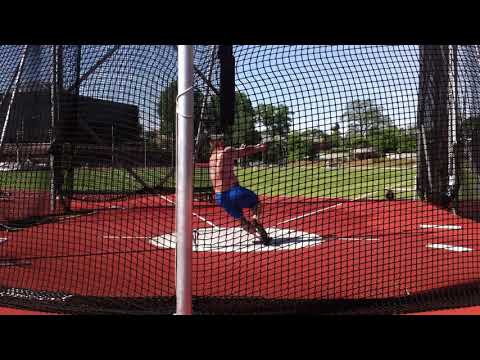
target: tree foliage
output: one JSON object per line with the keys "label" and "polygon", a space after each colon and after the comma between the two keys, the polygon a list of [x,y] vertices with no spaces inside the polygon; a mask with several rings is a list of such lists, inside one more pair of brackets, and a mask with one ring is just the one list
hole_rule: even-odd
{"label": "tree foliage", "polygon": [[260,142],[261,138],[260,134],[256,128],[255,110],[249,97],[245,94],[240,92],[236,92],[235,97],[235,110],[234,123],[232,127],[230,136],[232,145],[235,146],[239,146],[243,144],[254,144]]}
{"label": "tree foliage", "polygon": [[342,146],[343,144],[342,137],[340,133],[340,127],[339,123],[337,123],[332,127],[330,135],[326,135],[326,136],[327,143],[333,148],[337,148]]}
{"label": "tree foliage", "polygon": [[383,109],[374,102],[370,100],[354,100],[347,104],[346,110],[342,115],[342,120],[347,123],[348,131],[350,135],[357,137],[366,138],[370,132],[383,129],[392,125],[391,119],[383,113]]}
{"label": "tree foliage", "polygon": [[302,159],[311,158],[314,154],[314,147],[312,141],[306,137],[304,133],[291,133],[288,137],[288,160],[291,161],[304,160]]}
{"label": "tree foliage", "polygon": [[256,123],[266,129],[264,133],[264,139],[270,143],[269,148],[264,158],[267,162],[274,163],[282,163],[287,160],[288,154],[288,142],[287,138],[292,122],[290,115],[293,114],[286,105],[281,105],[277,106],[270,104],[259,104],[255,110],[255,115]]}
{"label": "tree foliage", "polygon": [[[175,122],[176,124],[176,101],[178,90],[177,81],[174,80],[161,92],[159,102],[159,108],[158,108],[160,120],[160,128],[159,132],[163,135],[167,135],[174,138],[176,129]],[[204,97],[202,93],[197,89],[194,88],[194,133],[196,133],[200,119],[202,105]]]}
{"label": "tree foliage", "polygon": [[[339,121],[333,125],[328,133],[318,129],[308,129],[301,132],[291,132],[292,120],[292,114],[287,105],[276,105],[265,103],[254,107],[247,94],[240,92],[235,92],[235,110],[234,121],[232,127],[226,127],[220,116],[220,99],[217,95],[210,96],[202,113],[204,97],[200,91],[194,90],[194,135],[196,135],[201,116],[203,114],[203,125],[207,133],[225,132],[227,145],[238,146],[245,144],[255,144],[263,140],[269,142],[269,151],[265,154],[258,154],[252,158],[262,159],[267,162],[274,163],[312,158],[319,149],[347,147],[348,148],[371,147],[382,153],[393,152],[413,152],[416,148],[416,128],[404,129],[397,127],[381,107],[371,100],[356,100],[349,102],[339,120],[345,122],[347,131],[342,135]],[[161,125],[159,129],[145,133],[147,143],[156,144],[164,150],[169,142],[164,139],[171,139],[167,150],[171,151],[175,143],[176,98],[177,94],[177,82],[173,81],[161,94],[158,108]],[[202,161],[207,161],[210,150],[206,142],[201,149],[196,149]],[[260,126],[264,129],[262,135],[258,130]]]}
{"label": "tree foliage", "polygon": [[381,106],[376,105],[374,101],[368,100],[354,100],[347,105],[346,111],[342,114],[342,118],[347,124],[348,131],[344,141],[347,146],[352,148],[367,147],[372,147],[381,153],[394,152],[413,152],[416,148],[416,136],[415,129],[403,129],[394,125],[388,115],[385,115]]}
{"label": "tree foliage", "polygon": [[286,105],[275,106],[271,104],[259,104],[255,110],[256,120],[259,124],[263,125],[272,136],[278,135],[282,136],[286,136],[289,132],[292,121],[290,115],[292,114]]}

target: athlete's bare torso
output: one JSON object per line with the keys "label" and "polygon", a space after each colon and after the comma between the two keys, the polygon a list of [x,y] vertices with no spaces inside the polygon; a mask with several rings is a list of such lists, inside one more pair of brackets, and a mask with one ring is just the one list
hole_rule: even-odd
{"label": "athlete's bare torso", "polygon": [[268,146],[265,144],[261,144],[257,145],[253,145],[243,146],[239,148],[227,147],[219,146],[214,149],[209,160],[209,169],[210,177],[214,191],[215,192],[224,192],[228,190],[232,187],[238,184],[238,180],[235,174],[234,168],[235,166],[235,160],[245,156],[251,155],[266,150]]}
{"label": "athlete's bare torso", "polygon": [[231,147],[226,147],[222,149],[217,149],[212,152],[209,162],[210,178],[215,192],[222,192],[226,191],[236,184],[238,184],[238,180],[236,176],[234,171],[235,161],[234,152]]}

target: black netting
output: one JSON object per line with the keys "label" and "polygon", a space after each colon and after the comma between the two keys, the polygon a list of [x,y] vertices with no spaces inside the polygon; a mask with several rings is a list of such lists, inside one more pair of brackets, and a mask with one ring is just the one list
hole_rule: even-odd
{"label": "black netting", "polygon": [[[0,188],[1,192],[0,227],[3,231],[0,267],[3,271],[0,285],[6,289],[1,298],[7,303],[49,303],[49,296],[40,296],[37,292],[69,294],[80,299],[94,298],[99,309],[128,309],[129,298],[159,296],[170,301],[174,293],[174,252],[162,251],[149,244],[149,234],[159,234],[174,230],[175,192],[175,129],[177,85],[177,46],[66,45],[30,46],[4,46],[0,48],[1,75],[1,123],[2,127]],[[195,46],[197,68],[195,113],[201,114],[202,99],[208,97],[207,84],[215,82],[216,53],[213,47]],[[211,195],[208,172],[200,162],[198,169],[197,193]],[[9,272],[15,269],[30,269],[38,265],[44,268],[35,278],[14,276]],[[75,304],[52,297],[54,306],[75,310]],[[149,284],[137,286],[131,281],[143,271]],[[79,277],[79,270],[61,270],[66,263],[90,270]],[[123,274],[115,281],[103,272],[116,273],[120,268]],[[95,311],[93,302],[87,302],[82,311]]]}
{"label": "black netting", "polygon": [[[217,46],[194,46],[194,198],[193,307],[195,313],[391,313],[479,304],[478,220],[479,160],[479,47],[473,46],[371,46],[267,45]],[[177,84],[177,46],[58,45],[54,46],[0,46],[0,113],[2,121],[0,200],[0,303],[19,307],[78,313],[173,313],[175,309],[175,131]],[[217,141],[222,135],[225,147]]]}

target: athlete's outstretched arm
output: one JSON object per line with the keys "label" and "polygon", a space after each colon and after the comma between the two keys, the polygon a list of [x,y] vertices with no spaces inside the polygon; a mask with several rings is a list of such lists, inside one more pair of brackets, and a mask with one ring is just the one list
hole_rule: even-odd
{"label": "athlete's outstretched arm", "polygon": [[264,143],[260,144],[254,145],[242,145],[240,148],[226,147],[224,151],[226,152],[230,152],[231,155],[236,159],[243,157],[249,156],[259,152],[264,152],[268,149],[268,145]]}

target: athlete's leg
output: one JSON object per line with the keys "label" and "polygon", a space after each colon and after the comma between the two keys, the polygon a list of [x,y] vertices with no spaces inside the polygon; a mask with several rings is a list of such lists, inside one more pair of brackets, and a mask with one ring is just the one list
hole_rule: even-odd
{"label": "athlete's leg", "polygon": [[248,221],[245,217],[246,216],[242,216],[240,219],[240,223],[242,228],[250,234],[255,235],[253,236],[258,237],[258,235],[256,230],[256,226]]}
{"label": "athlete's leg", "polygon": [[263,244],[268,245],[271,241],[272,240],[264,228],[262,224],[261,224],[256,220],[254,219],[253,218],[252,223],[257,231],[259,233],[262,240]]}
{"label": "athlete's leg", "polygon": [[[263,244],[267,244],[271,241],[268,235],[261,225],[259,225],[255,219],[249,221],[245,216],[243,212],[244,207],[252,209],[257,206],[258,202],[256,194],[249,190],[238,186],[232,189],[226,194],[216,194],[218,195],[216,199],[218,204],[222,206],[233,218],[240,220],[241,228],[257,238],[260,238]],[[254,210],[258,215],[258,210]]]}
{"label": "athlete's leg", "polygon": [[258,200],[256,204],[252,209],[253,213],[252,218],[253,219],[260,223],[262,218],[263,212],[262,213],[263,208],[262,203]]}
{"label": "athlete's leg", "polygon": [[263,208],[262,204],[255,193],[252,192],[252,195],[254,195],[254,204],[251,208],[252,214],[253,212],[252,219],[252,223],[255,227],[257,231],[260,235],[264,244],[267,245],[271,242],[271,238],[270,237],[266,231],[262,223]]}
{"label": "athlete's leg", "polygon": [[[256,229],[256,232],[260,235],[263,244],[269,244],[271,240],[261,223],[262,207],[257,195],[253,191],[240,187],[238,189],[238,196],[237,198],[238,206],[242,208],[249,208],[252,213],[251,220],[250,224]],[[252,230],[248,231],[253,234]]]}

